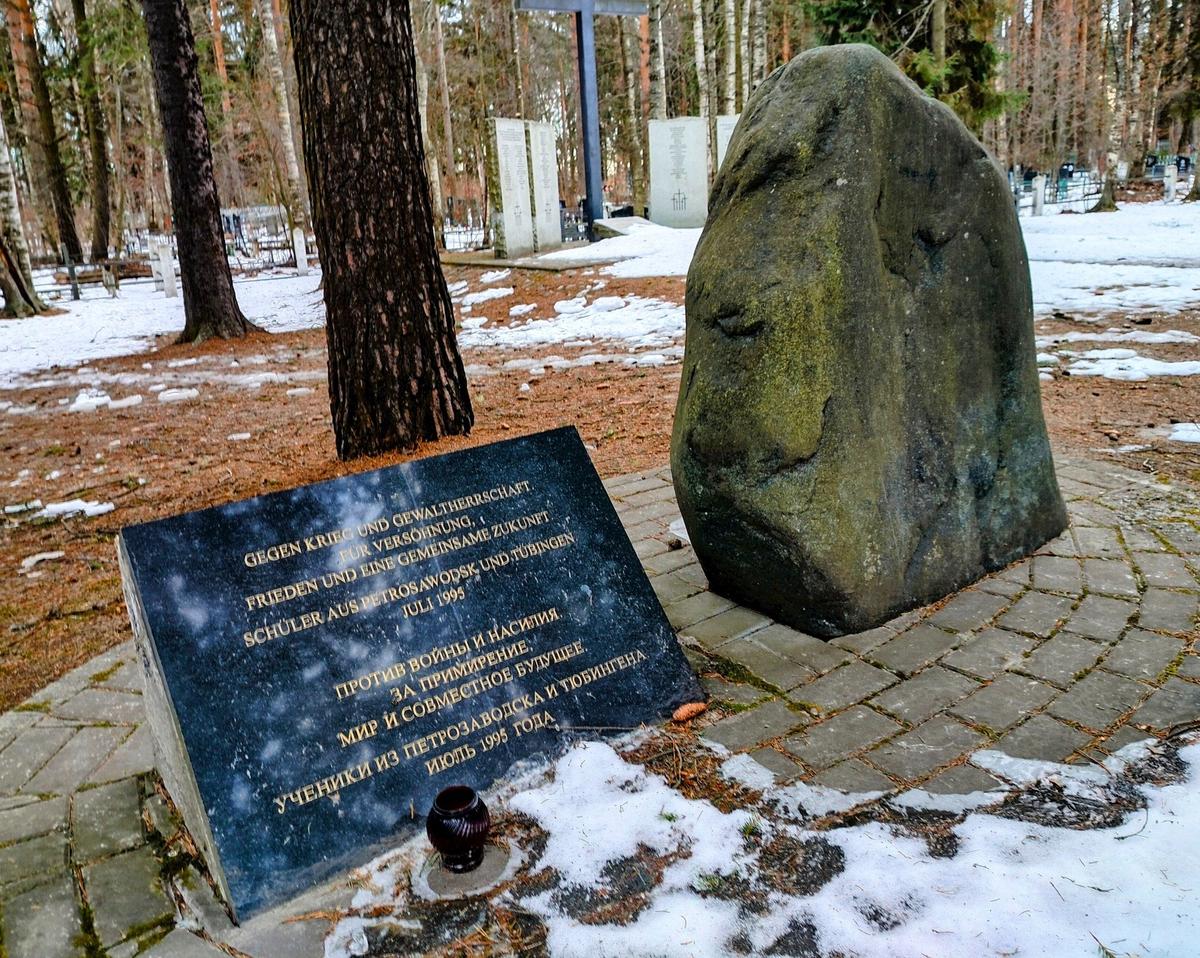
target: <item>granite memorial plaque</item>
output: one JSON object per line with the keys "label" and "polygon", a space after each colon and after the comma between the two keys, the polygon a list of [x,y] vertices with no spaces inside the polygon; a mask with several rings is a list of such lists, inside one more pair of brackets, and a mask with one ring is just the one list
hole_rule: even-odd
{"label": "granite memorial plaque", "polygon": [[718,172],[722,165],[733,133],[740,118],[740,114],[720,115],[716,117],[716,159]]}
{"label": "granite memorial plaque", "polygon": [[485,790],[520,759],[550,753],[572,735],[628,728],[669,716],[678,706],[704,698],[577,433],[569,427],[125,528],[118,545],[127,602],[146,679],[145,698],[160,769],[219,885],[239,919],[281,901],[339,870],[363,863],[419,825],[438,790],[455,783]]}
{"label": "granite memorial plaque", "polygon": [[496,118],[490,120],[494,135],[494,164],[489,197],[491,202],[495,252],[498,257],[520,257],[534,252],[534,230],[529,169],[524,122],[520,120]]}
{"label": "granite memorial plaque", "polygon": [[529,144],[529,155],[534,217],[534,240],[536,249],[540,251],[552,249],[562,245],[562,236],[555,129],[551,123],[528,121],[527,125]]}
{"label": "granite memorial plaque", "polygon": [[671,227],[703,227],[706,218],[708,185],[706,120],[698,117],[680,117],[674,119],[649,121],[650,177],[650,218],[652,222]]}

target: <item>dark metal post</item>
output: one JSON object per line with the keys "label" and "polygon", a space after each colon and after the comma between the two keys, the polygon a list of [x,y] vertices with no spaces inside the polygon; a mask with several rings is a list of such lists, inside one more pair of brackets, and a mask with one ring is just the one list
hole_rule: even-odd
{"label": "dark metal post", "polygon": [[61,255],[66,266],[72,294],[72,300],[78,301],[81,297],[79,285],[75,266],[67,250],[65,243],[60,244]]}
{"label": "dark metal post", "polygon": [[586,0],[575,16],[579,66],[581,117],[586,195],[585,211],[588,239],[595,240],[593,225],[595,220],[603,218],[603,199],[600,160],[600,143],[596,63],[595,57],[593,4]]}

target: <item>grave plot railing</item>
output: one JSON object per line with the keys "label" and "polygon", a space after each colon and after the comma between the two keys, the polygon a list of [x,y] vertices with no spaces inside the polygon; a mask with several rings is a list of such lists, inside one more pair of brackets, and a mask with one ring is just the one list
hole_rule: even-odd
{"label": "grave plot railing", "polygon": [[[1048,214],[1066,211],[1083,212],[1096,202],[1101,192],[1103,183],[1099,176],[1088,172],[1077,172],[1073,177],[1060,179],[1047,176],[1043,189],[1043,212]],[[1018,215],[1034,215],[1034,181],[1026,181],[1016,196]]]}
{"label": "grave plot railing", "polygon": [[443,229],[443,234],[445,249],[449,252],[468,252],[483,249],[491,245],[491,228],[477,225],[461,225],[447,223]]}

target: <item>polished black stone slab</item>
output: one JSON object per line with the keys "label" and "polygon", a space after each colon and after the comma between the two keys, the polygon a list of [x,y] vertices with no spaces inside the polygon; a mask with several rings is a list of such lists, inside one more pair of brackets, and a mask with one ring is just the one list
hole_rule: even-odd
{"label": "polished black stone slab", "polygon": [[677,706],[704,698],[577,433],[565,428],[295,489],[124,529],[119,544],[126,595],[147,677],[146,700],[164,778],[239,918],[277,903],[339,870],[360,863],[420,825],[436,791],[455,782],[486,789],[519,760],[550,752],[571,736],[633,727],[669,716]]}

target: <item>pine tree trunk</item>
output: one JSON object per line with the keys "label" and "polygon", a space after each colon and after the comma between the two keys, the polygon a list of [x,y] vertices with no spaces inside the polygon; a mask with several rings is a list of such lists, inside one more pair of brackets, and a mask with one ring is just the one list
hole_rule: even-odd
{"label": "pine tree trunk", "polygon": [[349,0],[335,5],[316,0],[291,0],[291,14],[306,159],[310,176],[316,236],[322,255],[331,410],[338,455],[344,459],[413,447],[420,441],[469,432],[473,419],[465,374],[455,338],[453,309],[434,243],[428,181],[416,107],[417,89],[409,12],[407,0]]}
{"label": "pine tree trunk", "polygon": [[0,111],[0,242],[4,243],[12,260],[10,270],[13,274],[11,282],[14,290],[25,290],[21,297],[32,312],[42,312],[46,307],[34,290],[31,262],[22,222],[16,180],[11,162],[10,147],[2,113]]}
{"label": "pine tree trunk", "polygon": [[236,338],[255,328],[242,314],[235,296],[224,241],[211,149],[205,117],[194,40],[185,0],[142,0],[167,158],[173,220],[180,265],[186,324],[179,341],[196,343],[213,337]]}
{"label": "pine tree trunk", "polygon": [[15,255],[4,237],[0,236],[0,306],[0,315],[9,318],[20,318],[32,315],[38,311],[33,305],[34,297],[31,286],[26,286],[20,273]]}
{"label": "pine tree trunk", "polygon": [[444,38],[442,29],[440,4],[433,2],[431,12],[432,24],[438,82],[440,92],[445,158],[444,174],[447,178],[451,196],[455,194],[457,188],[455,147],[449,83],[447,73]]}
{"label": "pine tree trunk", "polygon": [[84,0],[72,0],[73,9],[80,50],[84,108],[88,135],[93,179],[91,257],[97,263],[107,261],[111,228],[110,176],[106,145],[107,134],[105,120],[100,98],[94,51],[94,42]]}
{"label": "pine tree trunk", "polygon": [[946,64],[946,8],[947,0],[933,0],[931,15],[931,50],[935,64],[939,70],[944,69]]}
{"label": "pine tree trunk", "polygon": [[17,17],[17,29],[22,33],[22,44],[27,60],[26,65],[37,115],[39,143],[44,159],[60,242],[66,246],[68,254],[74,262],[82,262],[83,255],[74,220],[74,211],[65,167],[61,154],[52,103],[46,79],[40,41],[37,36],[28,0],[16,0],[10,4],[8,13]]}
{"label": "pine tree trunk", "polygon": [[[414,59],[417,88],[417,104],[422,142],[430,141],[428,122],[428,76],[423,58],[420,51],[421,32],[413,19],[412,26],[414,37]],[[435,241],[440,249],[445,246],[442,232],[444,205],[436,150],[429,150],[426,156],[428,169]],[[437,10],[430,10],[431,15],[437,16]]]}
{"label": "pine tree trunk", "polygon": [[266,61],[276,108],[286,184],[285,203],[292,225],[304,228],[307,224],[299,164],[295,146],[291,135],[292,123],[282,62],[275,27],[274,15],[271,0],[260,0],[259,11]]}
{"label": "pine tree trunk", "polygon": [[232,106],[229,88],[229,80],[224,49],[223,26],[219,5],[219,0],[210,0],[210,14],[213,43],[213,57],[220,83],[222,111],[223,116],[227,118],[232,111]]}
{"label": "pine tree trunk", "polygon": [[1110,169],[1106,173],[1100,198],[1096,204],[1086,212],[1092,213],[1107,212],[1114,212],[1118,210],[1115,200],[1115,187],[1116,179],[1114,171]]}
{"label": "pine tree trunk", "polygon": [[643,155],[644,149],[641,134],[640,112],[638,108],[638,93],[636,48],[632,45],[636,40],[626,31],[624,17],[617,17],[618,39],[621,54],[626,96],[626,120],[629,130],[629,162],[632,190],[632,202],[636,216],[646,205],[646,185],[643,176]]}
{"label": "pine tree trunk", "polygon": [[668,115],[664,48],[662,22],[662,0],[649,0],[648,7],[650,47],[650,119],[666,119]]}
{"label": "pine tree trunk", "polygon": [[1200,170],[1193,170],[1193,179],[1190,191],[1184,199],[1184,202],[1200,202]]}

